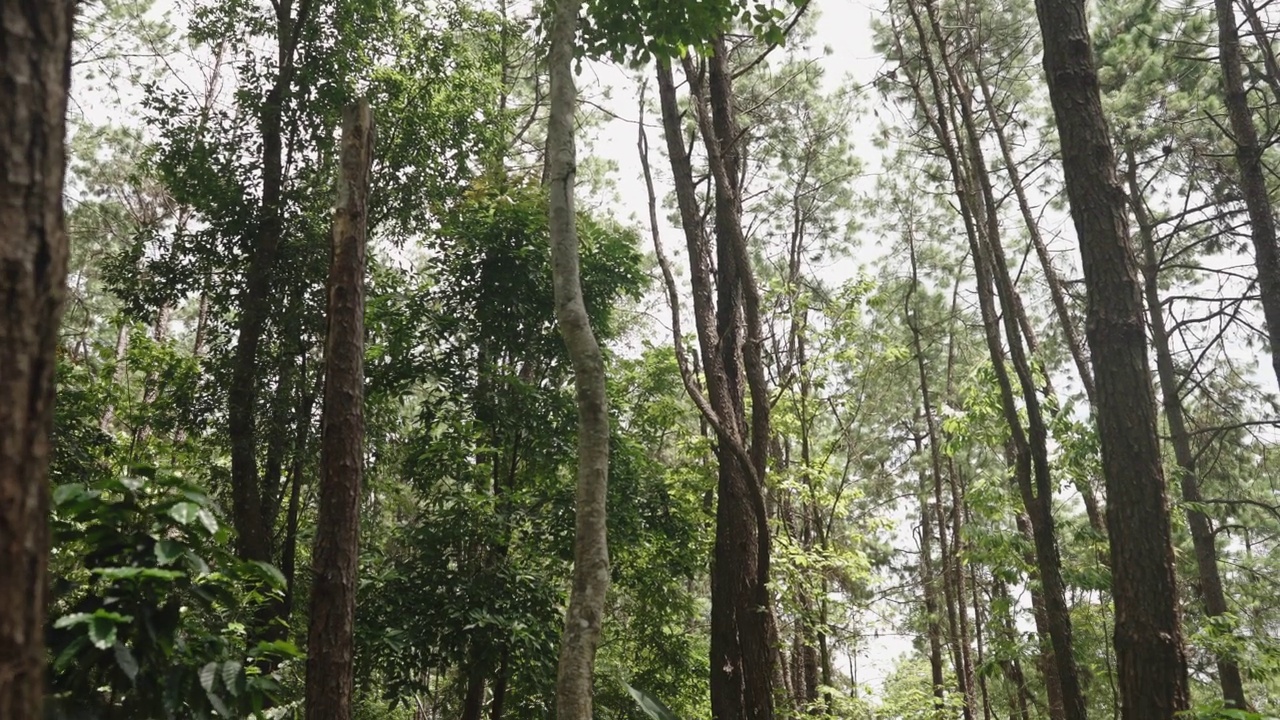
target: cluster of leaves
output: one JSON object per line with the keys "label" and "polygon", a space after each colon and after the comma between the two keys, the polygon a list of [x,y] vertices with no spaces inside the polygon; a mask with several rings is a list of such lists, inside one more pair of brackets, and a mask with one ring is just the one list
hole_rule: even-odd
{"label": "cluster of leaves", "polygon": [[285,641],[251,637],[248,631],[258,614],[280,600],[285,589],[283,576],[268,564],[238,561],[228,553],[228,535],[206,493],[177,477],[143,469],[124,476],[108,476],[92,482],[59,484],[54,491],[52,571],[56,606],[51,616],[50,649],[54,713],[67,717],[136,718],[241,717],[264,710],[281,688],[269,670],[300,657],[297,649]]}

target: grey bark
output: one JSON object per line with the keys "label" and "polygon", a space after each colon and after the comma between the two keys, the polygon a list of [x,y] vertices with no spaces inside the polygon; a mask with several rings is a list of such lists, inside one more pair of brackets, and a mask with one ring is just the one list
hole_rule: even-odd
{"label": "grey bark", "polygon": [[603,357],[588,316],[582,290],[574,204],[575,164],[574,118],[577,99],[572,67],[579,0],[556,0],[550,32],[550,100],[546,146],[553,285],[557,321],[573,366],[578,416],[578,463],[576,484],[574,561],[572,586],[560,651],[556,683],[556,715],[559,720],[591,720],[595,655],[599,642],[609,580],[609,560],[607,542],[607,491],[610,433]]}

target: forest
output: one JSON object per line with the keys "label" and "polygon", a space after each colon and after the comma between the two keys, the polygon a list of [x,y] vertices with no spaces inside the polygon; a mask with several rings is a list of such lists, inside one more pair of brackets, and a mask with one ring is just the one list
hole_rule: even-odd
{"label": "forest", "polygon": [[1263,720],[1280,716],[1280,204],[1280,4],[1259,0],[0,0],[0,720]]}

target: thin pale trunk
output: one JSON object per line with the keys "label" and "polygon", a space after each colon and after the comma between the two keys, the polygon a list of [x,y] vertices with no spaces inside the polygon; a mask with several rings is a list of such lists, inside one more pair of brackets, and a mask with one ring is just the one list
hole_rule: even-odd
{"label": "thin pale trunk", "polygon": [[332,253],[328,289],[328,329],[325,348],[325,378],[321,428],[320,488],[311,596],[305,697],[307,720],[350,720],[354,685],[354,633],[359,551],[359,511],[364,462],[364,330],[368,192],[373,158],[374,131],[372,114],[366,100],[344,108],[337,200],[332,229]]}
{"label": "thin pale trunk", "polygon": [[[1131,150],[1127,154],[1128,166],[1126,177],[1130,194],[1130,203],[1136,219],[1143,252],[1144,287],[1164,412],[1179,471],[1179,479],[1187,522],[1191,535],[1206,615],[1210,618],[1220,618],[1229,612],[1218,564],[1218,556],[1214,534],[1209,519],[1197,506],[1202,502],[1196,459],[1179,392],[1180,385],[1171,350],[1159,290],[1159,262],[1150,218],[1138,183],[1136,160]],[[1225,656],[1219,656],[1217,662],[1222,691],[1227,708],[1248,709],[1240,668],[1235,661]]]}
{"label": "thin pale trunk", "polygon": [[1107,519],[1111,556],[1112,596],[1117,617],[1114,634],[1123,717],[1127,720],[1164,720],[1188,709],[1190,702],[1186,662],[1178,607],[1170,515],[1156,429],[1156,409],[1147,353],[1141,284],[1129,238],[1124,193],[1119,183],[1090,40],[1084,0],[1037,0],[1036,9],[1044,41],[1044,66],[1059,135],[1066,188],[1081,253],[1087,296],[1086,327],[1097,392],[1096,414],[1107,493]]}
{"label": "thin pale trunk", "polygon": [[595,656],[599,641],[609,579],[606,506],[610,433],[603,358],[587,314],[580,277],[579,250],[574,211],[575,156],[574,121],[577,98],[572,69],[579,0],[556,0],[550,32],[550,105],[546,149],[549,192],[552,275],[557,321],[573,366],[578,416],[578,460],[575,502],[575,532],[573,578],[561,647],[556,682],[556,715],[559,720],[591,720]]}
{"label": "thin pale trunk", "polygon": [[50,438],[52,423],[59,328],[65,303],[68,245],[63,206],[67,98],[70,80],[72,24],[76,3],[66,0],[3,0],[0,4],[0,85],[6,92],[0,107],[0,282],[0,719],[33,720],[42,717],[46,658],[44,641],[47,589]]}
{"label": "thin pale trunk", "polygon": [[[124,386],[127,379],[127,368],[126,357],[130,341],[130,335],[131,323],[122,318],[118,330],[114,356],[115,368],[112,378],[112,384],[117,391]],[[111,433],[115,419],[115,402],[109,402],[104,410],[99,423],[99,429],[104,433]]]}

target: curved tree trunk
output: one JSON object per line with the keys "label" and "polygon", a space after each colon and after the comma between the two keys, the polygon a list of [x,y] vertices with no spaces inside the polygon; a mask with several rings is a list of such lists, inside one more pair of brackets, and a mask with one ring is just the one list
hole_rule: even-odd
{"label": "curved tree trunk", "polygon": [[0,105],[0,264],[0,719],[33,720],[42,717],[45,664],[44,636],[48,550],[48,478],[58,332],[64,304],[68,246],[63,210],[65,159],[65,129],[74,2],[70,0],[3,0],[0,4],[0,85],[7,93]]}
{"label": "curved tree trunk", "polygon": [[1083,0],[1037,0],[1036,7],[1044,42],[1044,65],[1061,144],[1066,190],[1080,247],[1087,295],[1086,333],[1094,370],[1097,399],[1096,412],[1107,493],[1107,509],[1116,626],[1114,634],[1123,717],[1127,720],[1169,719],[1189,707],[1187,668],[1179,615],[1169,512],[1157,433],[1156,409],[1148,359],[1140,278],[1130,242],[1123,193],[1116,172],[1115,157],[1103,110]]}
{"label": "curved tree trunk", "polygon": [[551,255],[556,318],[572,362],[578,410],[578,456],[573,580],[559,658],[556,685],[556,715],[559,720],[591,720],[594,662],[599,641],[609,579],[609,561],[607,545],[607,491],[610,432],[603,358],[587,314],[580,278],[578,239],[576,233],[574,202],[575,164],[574,122],[576,95],[572,67],[579,0],[556,0],[550,35],[550,106],[546,149],[550,204]]}

